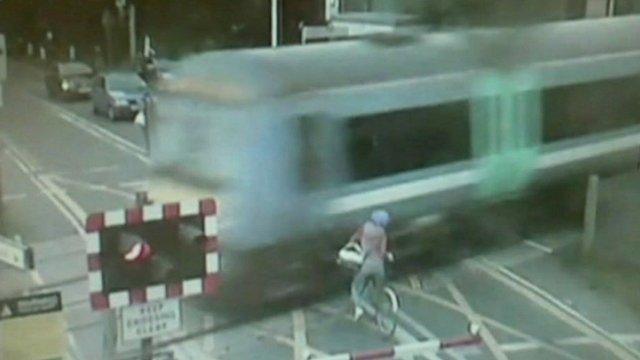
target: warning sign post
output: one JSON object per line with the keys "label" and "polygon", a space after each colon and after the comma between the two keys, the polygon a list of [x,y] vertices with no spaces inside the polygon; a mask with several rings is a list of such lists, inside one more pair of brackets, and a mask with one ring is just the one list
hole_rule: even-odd
{"label": "warning sign post", "polygon": [[181,328],[181,309],[179,299],[173,299],[169,300],[159,301],[121,308],[119,319],[119,327],[122,341],[130,341],[153,337],[168,334]]}
{"label": "warning sign post", "polygon": [[39,359],[63,358],[67,352],[66,322],[62,313],[62,306],[60,292],[45,294],[41,294],[18,298],[0,300],[0,359],[7,360]]}
{"label": "warning sign post", "polygon": [[141,360],[149,360],[154,358],[153,337],[167,335],[181,328],[182,319],[180,298],[197,295],[216,295],[218,291],[220,263],[218,244],[217,206],[215,200],[208,198],[200,200],[194,199],[174,203],[156,204],[150,201],[144,192],[136,193],[136,206],[129,209],[122,209],[89,215],[86,222],[87,258],[89,273],[89,296],[92,309],[99,311],[116,309],[118,344],[141,340]]}

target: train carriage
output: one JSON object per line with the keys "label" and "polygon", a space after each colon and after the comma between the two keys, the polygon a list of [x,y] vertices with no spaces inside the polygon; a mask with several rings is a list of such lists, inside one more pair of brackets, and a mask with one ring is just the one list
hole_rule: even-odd
{"label": "train carriage", "polygon": [[[332,248],[374,208],[386,207],[401,226],[424,216],[436,218],[457,207],[478,199],[476,189],[482,178],[481,160],[473,152],[472,106],[476,81],[489,72],[512,73],[522,68],[537,76],[541,108],[539,145],[529,189],[567,188],[588,174],[635,170],[639,143],[640,81],[640,17],[624,17],[548,24],[518,29],[486,29],[416,35],[384,35],[361,40],[267,49],[222,51],[193,56],[176,64],[161,85],[150,115],[151,154],[159,169],[168,176],[220,197],[225,247],[239,251],[295,245],[297,240],[306,242],[305,249],[297,252],[306,256],[320,238]],[[290,261],[292,271],[302,274],[299,262]],[[536,200],[556,197],[536,192]],[[267,268],[277,267],[273,260],[265,260]],[[311,266],[318,263],[308,261],[309,274],[316,274]]]}

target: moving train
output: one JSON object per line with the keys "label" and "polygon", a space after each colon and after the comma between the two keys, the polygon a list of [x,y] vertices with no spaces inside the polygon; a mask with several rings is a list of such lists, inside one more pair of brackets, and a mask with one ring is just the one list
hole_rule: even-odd
{"label": "moving train", "polygon": [[[527,221],[532,207],[558,218],[584,200],[584,189],[577,187],[588,174],[635,171],[640,139],[640,36],[640,16],[544,24],[518,29],[483,29],[423,34],[390,34],[355,40],[268,49],[233,50],[198,54],[175,63],[161,82],[149,112],[150,152],[162,180],[156,183],[150,194],[156,201],[175,200],[187,191],[191,196],[214,195],[220,206],[220,240],[222,244],[224,283],[245,285],[224,287],[231,297],[259,302],[292,294],[311,283],[316,291],[333,276],[328,264],[348,236],[375,208],[386,208],[394,217],[392,234],[422,222],[432,224],[465,207],[484,209],[478,212],[502,222],[505,211],[494,205],[506,202],[501,198],[478,198],[477,188],[483,179],[481,160],[473,150],[472,105],[476,80],[488,72],[507,73],[523,69],[537,74],[541,121],[535,159],[528,187],[506,203],[519,203]],[[427,250],[435,244],[451,244],[421,235],[410,239]]]}

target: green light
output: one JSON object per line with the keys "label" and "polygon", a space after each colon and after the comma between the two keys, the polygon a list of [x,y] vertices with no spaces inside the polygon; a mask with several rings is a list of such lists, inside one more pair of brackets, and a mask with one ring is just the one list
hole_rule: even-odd
{"label": "green light", "polygon": [[541,136],[541,110],[540,89],[533,74],[525,71],[509,73],[489,72],[479,78],[473,89],[474,97],[471,104],[472,153],[478,164],[481,174],[481,179],[478,189],[478,196],[483,197],[508,196],[517,193],[525,188],[533,175],[538,155]]}

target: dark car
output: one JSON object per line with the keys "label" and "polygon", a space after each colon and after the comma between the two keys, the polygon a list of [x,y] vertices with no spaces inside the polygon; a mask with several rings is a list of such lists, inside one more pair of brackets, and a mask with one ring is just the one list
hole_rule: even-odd
{"label": "dark car", "polygon": [[48,70],[45,76],[45,83],[48,95],[52,98],[64,100],[87,98],[90,96],[94,73],[91,67],[81,62],[54,63]]}
{"label": "dark car", "polygon": [[122,119],[133,120],[138,113],[144,110],[149,94],[149,89],[146,83],[134,72],[113,72],[115,73],[102,74],[97,77],[94,83],[92,94],[93,109],[94,113],[107,115],[109,119],[114,120]]}

